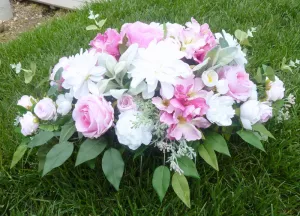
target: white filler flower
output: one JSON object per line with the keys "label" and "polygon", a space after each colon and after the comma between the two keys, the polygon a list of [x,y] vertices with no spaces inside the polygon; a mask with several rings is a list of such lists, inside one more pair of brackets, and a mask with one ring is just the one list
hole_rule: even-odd
{"label": "white filler flower", "polygon": [[233,123],[232,122],[231,118],[233,118],[235,114],[235,111],[232,106],[234,102],[234,98],[227,96],[219,96],[219,94],[216,94],[209,98],[207,102],[209,106],[209,108],[206,114],[207,119],[212,123],[215,123],[220,126],[229,126]]}
{"label": "white filler flower", "polygon": [[66,89],[70,89],[74,93],[74,97],[77,99],[90,93],[94,94],[98,94],[99,90],[98,91],[97,83],[102,80],[104,75],[107,69],[101,66],[96,66],[97,62],[97,55],[92,51],[90,52],[86,51],[83,53],[81,49],[81,53],[75,55],[71,62],[70,61],[68,69],[63,71],[62,76],[64,80],[61,86]]}
{"label": "white filler flower", "polygon": [[147,84],[144,90],[143,95],[144,99],[152,98],[159,82],[160,82],[161,86],[161,93],[164,98],[169,99],[174,95],[174,89],[173,85],[177,77],[187,77],[191,75],[192,71],[188,64],[184,63],[181,59],[185,56],[185,53],[179,50],[177,45],[172,42],[168,40],[158,42],[158,43],[154,40],[149,44],[148,48],[141,48],[138,50],[138,54],[136,58],[132,63],[134,67],[131,71],[128,72],[131,77],[132,77],[131,88],[135,88],[145,80]]}
{"label": "white filler flower", "polygon": [[119,143],[124,144],[122,145],[127,145],[130,149],[135,150],[141,146],[141,144],[145,144],[146,145],[150,144],[152,138],[152,134],[153,124],[147,124],[145,125],[141,124],[135,125],[135,123],[138,123],[137,115],[143,115],[138,111],[130,110],[121,113],[115,127],[116,133]]}

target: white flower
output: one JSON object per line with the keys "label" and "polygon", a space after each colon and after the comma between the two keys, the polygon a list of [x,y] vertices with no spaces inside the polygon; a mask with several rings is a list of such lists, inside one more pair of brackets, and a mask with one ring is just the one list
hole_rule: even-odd
{"label": "white flower", "polygon": [[229,91],[228,82],[227,80],[219,80],[216,85],[217,91],[217,92],[221,94],[225,94]]}
{"label": "white flower", "polygon": [[52,99],[48,98],[44,98],[38,102],[34,108],[34,112],[37,116],[39,119],[44,120],[55,120],[56,118],[57,117],[55,104]]}
{"label": "white flower", "polygon": [[36,98],[35,100],[32,96],[24,95],[18,100],[17,105],[21,106],[27,109],[30,109],[32,106],[33,105],[32,102],[36,102]]}
{"label": "white flower", "polygon": [[88,18],[94,20],[99,17],[99,14],[94,15],[93,11],[91,10],[89,10],[89,14]]}
{"label": "white flower", "polygon": [[240,117],[243,127],[246,129],[252,130],[252,125],[256,123],[260,120],[260,112],[259,101],[255,100],[249,100],[247,101],[241,105],[240,110]]}
{"label": "white flower", "polygon": [[207,104],[209,105],[209,108],[206,114],[207,119],[212,123],[215,123],[220,126],[229,126],[233,123],[232,122],[231,118],[233,118],[235,114],[235,111],[232,106],[234,102],[234,98],[227,96],[219,96],[219,94],[216,94],[207,100]]}
{"label": "white flower", "polygon": [[62,76],[64,80],[61,86],[66,89],[71,89],[74,93],[74,97],[77,99],[90,93],[94,94],[98,94],[99,90],[97,86],[97,83],[102,80],[104,75],[106,71],[106,68],[101,66],[97,66],[97,55],[95,55],[95,52],[91,51],[90,52],[86,51],[83,53],[81,49],[81,53],[75,55],[71,62],[69,62],[69,67],[63,71]]}
{"label": "white flower", "polygon": [[252,27],[252,28],[247,30],[247,34],[249,37],[253,37],[253,33],[256,32],[256,27]]}
{"label": "white flower", "polygon": [[59,61],[54,67],[51,74],[50,73],[50,78],[49,78],[51,82],[50,83],[51,86],[56,85],[58,84],[55,81],[55,76],[58,71],[59,71],[62,67],[63,71],[67,69],[69,64],[70,64],[70,63],[74,58],[74,56],[69,56],[71,57],[63,57],[59,59]]}
{"label": "white flower", "polygon": [[130,110],[127,111],[123,112],[119,115],[119,119],[116,124],[115,131],[116,129],[116,133],[119,143],[120,143],[124,145],[127,145],[130,149],[135,150],[140,147],[142,143],[146,145],[150,144],[152,138],[152,134],[153,124],[141,125],[140,125],[136,127],[134,123],[138,122],[137,115],[142,115],[142,113],[138,111]]}
{"label": "white flower", "polygon": [[27,136],[32,134],[38,129],[39,123],[38,125],[38,120],[31,112],[27,112],[27,113],[23,115],[23,116],[19,118],[19,120],[21,127],[21,133],[25,136]]}
{"label": "white flower", "polygon": [[64,94],[62,94],[58,95],[56,102],[57,106],[57,113],[63,115],[63,116],[69,113],[72,108],[72,102],[73,98],[72,94],[68,93]]}
{"label": "white flower", "polygon": [[296,59],[295,63],[298,64],[300,64],[300,60]]}
{"label": "white flower", "polygon": [[208,70],[203,72],[201,77],[204,84],[209,87],[214,87],[218,82],[218,74],[213,70]]}
{"label": "white flower", "polygon": [[284,97],[285,87],[284,89],[284,84],[276,75],[275,77],[275,81],[270,81],[267,77],[267,88],[268,90],[266,91],[267,95],[269,101],[276,101],[282,99]]}
{"label": "white flower", "polygon": [[230,34],[225,32],[225,30],[222,30],[222,34],[220,33],[216,33],[215,35],[217,40],[221,39],[219,38],[224,38],[227,42],[230,48],[231,47],[237,47],[238,49],[238,51],[234,59],[234,60],[236,63],[236,64],[240,65],[244,66],[243,65],[247,64],[246,54],[242,51],[241,47],[237,40],[238,39],[235,39],[233,35]]}
{"label": "white flower", "polygon": [[18,75],[21,71],[22,67],[21,68],[21,63],[20,62],[16,64],[10,64],[10,65],[12,69],[16,69],[15,70]]}
{"label": "white flower", "polygon": [[294,105],[295,103],[295,99],[296,99],[294,95],[293,94],[289,94],[288,98],[287,99],[288,103],[291,103],[289,104]]}
{"label": "white flower", "polygon": [[146,89],[144,89],[143,94],[144,99],[152,98],[153,97],[159,81],[161,85],[161,93],[164,98],[169,99],[173,96],[174,92],[174,88],[172,84],[174,84],[177,77],[187,77],[191,75],[192,71],[189,66],[189,65],[180,60],[182,58],[186,55],[184,52],[179,51],[177,45],[172,42],[168,40],[158,42],[157,44],[155,40],[149,44],[148,48],[139,48],[138,55],[132,64],[133,64],[134,68],[128,72],[132,79],[131,84],[131,88],[135,88],[145,80],[147,84]]}
{"label": "white flower", "polygon": [[264,123],[265,122],[266,122],[271,118],[273,114],[273,110],[271,104],[267,102],[261,102],[259,103],[260,115],[259,113],[260,117],[260,122]]}
{"label": "white flower", "polygon": [[251,95],[250,94],[249,100],[257,100],[258,98],[257,87],[254,83],[253,85]]}

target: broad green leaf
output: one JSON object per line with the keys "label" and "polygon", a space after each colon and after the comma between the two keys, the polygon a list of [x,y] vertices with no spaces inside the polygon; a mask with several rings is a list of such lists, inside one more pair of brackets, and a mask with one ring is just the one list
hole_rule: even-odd
{"label": "broad green leaf", "polygon": [[104,150],[107,144],[107,141],[103,138],[99,138],[101,139],[86,139],[80,146],[79,152],[78,152],[76,161],[75,166],[79,166],[78,165],[95,158]]}
{"label": "broad green leaf", "polygon": [[220,39],[219,37],[219,42],[221,46],[221,48],[225,48],[229,46],[228,42],[222,37]]}
{"label": "broad green leaf", "polygon": [[114,72],[116,75],[120,73],[122,71],[123,71],[126,66],[127,62],[126,64],[126,61],[121,61],[117,63],[114,68]]}
{"label": "broad green leaf", "polygon": [[24,71],[24,75],[25,83],[27,84],[31,82],[33,78],[34,74],[30,71]]}
{"label": "broad green leaf", "polygon": [[95,25],[90,25],[86,27],[86,30],[90,31],[91,30],[98,30],[98,27]]}
{"label": "broad green leaf", "polygon": [[20,113],[20,114],[24,114],[27,113],[27,109],[22,106],[18,105],[16,105],[16,107]]}
{"label": "broad green leaf", "polygon": [[48,91],[47,94],[48,96],[52,96],[56,94],[58,90],[58,85],[52,85]]}
{"label": "broad green leaf", "polygon": [[264,69],[265,74],[271,81],[275,81],[275,75],[274,71],[270,66],[266,66]]}
{"label": "broad green leaf", "polygon": [[59,126],[58,125],[50,124],[40,124],[39,127],[39,129],[46,131],[51,131],[49,132],[55,131],[59,129]]}
{"label": "broad green leaf", "polygon": [[197,65],[192,69],[195,74],[197,75],[201,75],[201,73],[205,71],[207,65],[210,59],[210,58],[211,57],[207,58],[201,63]]}
{"label": "broad green leaf", "polygon": [[54,133],[50,131],[40,131],[37,135],[36,134],[28,145],[29,148],[34,148],[32,147],[40,146],[46,143],[54,137]]}
{"label": "broad green leaf", "polygon": [[62,125],[61,135],[60,133],[60,139],[59,141],[60,143],[66,141],[76,132],[76,128],[74,122],[72,122],[74,121],[66,123],[63,127]]}
{"label": "broad green leaf", "polygon": [[46,175],[49,172],[53,169],[60,166],[61,165],[70,157],[73,151],[74,147],[73,143],[65,141],[63,142],[62,142],[53,146],[51,150],[47,153],[45,162],[42,176]]}
{"label": "broad green leaf", "polygon": [[239,41],[243,41],[248,38],[248,34],[245,32],[238,29],[235,31],[235,36]]}
{"label": "broad green leaf", "polygon": [[36,67],[37,69],[36,64],[37,63],[31,62],[30,64],[30,68],[33,76],[34,76],[36,72]]}
{"label": "broad green leaf", "polygon": [[263,146],[258,137],[251,131],[243,130],[239,130],[241,131],[237,131],[237,134],[246,142],[263,151],[265,151]]}
{"label": "broad green leaf", "polygon": [[117,149],[111,148],[107,150],[106,150],[102,159],[102,168],[105,175],[108,181],[113,185],[116,190],[119,190],[119,187],[121,179],[123,175],[124,169],[124,162],[119,151]]}
{"label": "broad green leaf", "polygon": [[216,64],[217,58],[218,60],[220,50],[221,50],[220,46],[216,46],[209,51],[207,53],[205,57],[205,59],[208,59],[209,58],[208,64],[210,67]]}
{"label": "broad green leaf", "polygon": [[218,171],[219,170],[217,158],[215,152],[212,147],[211,145],[207,144],[202,144],[204,145],[199,145],[198,151],[200,156],[204,159],[204,161],[208,163],[210,165],[215,169]]}
{"label": "broad green leaf", "polygon": [[186,176],[195,177],[193,178],[198,178],[198,179],[200,178],[197,170],[195,164],[192,159],[191,159],[186,156],[184,156],[177,159],[178,160],[178,164],[181,169],[182,169],[184,173],[182,173]]}
{"label": "broad green leaf", "polygon": [[59,68],[59,69],[55,74],[54,79],[55,81],[59,81],[61,78],[63,70],[63,67]]}
{"label": "broad green leaf", "polygon": [[46,158],[47,153],[48,153],[53,146],[54,145],[48,144],[47,145],[43,145],[40,147],[39,148],[37,152],[37,156],[39,161],[38,168],[38,170],[39,172],[43,170]]}
{"label": "broad green leaf", "polygon": [[287,72],[293,72],[291,67],[287,65],[282,65],[281,68],[282,71]]}
{"label": "broad green leaf", "polygon": [[217,62],[216,61],[216,65],[224,66],[233,61],[238,51],[238,48],[236,47],[226,47],[228,48],[224,48],[220,50]]}
{"label": "broad green leaf", "polygon": [[205,132],[205,137],[204,144],[211,146],[216,151],[223,154],[230,156],[230,154],[227,143],[223,136],[218,133],[214,132],[207,132],[206,134]]}
{"label": "broad green leaf", "polygon": [[13,157],[10,168],[13,168],[21,159],[24,155],[27,149],[27,145],[26,144],[22,144],[20,145],[19,145],[14,154]]}
{"label": "broad green leaf", "polygon": [[180,174],[176,172],[173,176],[172,179],[172,186],[174,191],[177,195],[183,202],[186,206],[190,208],[191,207],[190,200],[190,191],[188,183],[185,176]]}
{"label": "broad green leaf", "polygon": [[252,125],[252,129],[271,138],[275,139],[275,137],[270,133],[271,132],[267,130],[264,125],[260,123],[255,123],[257,124]]}
{"label": "broad green leaf", "polygon": [[162,202],[163,199],[167,191],[170,184],[170,169],[165,166],[160,166],[156,168],[153,175],[152,182],[153,187],[157,193],[161,202]]}
{"label": "broad green leaf", "polygon": [[256,82],[258,83],[262,83],[263,79],[262,76],[261,69],[260,66],[257,70],[257,72],[254,78],[255,78]]}
{"label": "broad green leaf", "polygon": [[104,20],[100,20],[99,22],[96,22],[98,27],[99,27],[100,30],[106,22],[107,19],[102,19]]}

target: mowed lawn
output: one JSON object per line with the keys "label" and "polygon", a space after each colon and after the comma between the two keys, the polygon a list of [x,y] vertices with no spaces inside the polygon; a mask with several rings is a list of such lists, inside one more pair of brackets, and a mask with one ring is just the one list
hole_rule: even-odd
{"label": "mowed lawn", "polygon": [[[127,163],[119,192],[115,191],[102,174],[100,160],[94,171],[84,165],[74,168],[74,156],[64,165],[42,178],[37,171],[37,162],[35,149],[13,169],[9,169],[12,156],[22,138],[14,132],[13,122],[16,112],[15,104],[22,94],[30,94],[41,97],[48,87],[46,82],[41,88],[37,85],[48,76],[49,70],[61,56],[75,54],[81,48],[89,48],[88,43],[98,32],[85,31],[85,27],[91,23],[88,19],[88,9],[71,13],[42,25],[33,31],[25,33],[18,39],[9,43],[0,45],[0,117],[0,215],[204,215],[300,215],[300,127],[299,114],[300,108],[297,103],[292,110],[290,120],[280,124],[272,121],[266,126],[277,138],[265,143],[266,154],[233,137],[230,143],[231,158],[218,154],[220,171],[217,172],[198,158],[197,165],[201,180],[189,179],[192,206],[189,210],[177,197],[170,187],[162,205],[152,187],[152,174],[156,166],[160,165],[162,161],[157,153],[143,157],[143,163],[127,154],[122,155]],[[253,74],[263,62],[278,70],[283,57],[294,60],[300,57],[300,0],[237,0],[233,1],[223,0],[115,0],[89,6],[107,20],[105,27],[119,28],[125,22],[143,21],[148,22],[177,22],[183,24],[193,17],[202,23],[207,22],[215,33],[223,29],[233,34],[236,29],[246,30],[251,27],[257,27],[257,31],[251,41],[252,47],[249,51],[249,63],[246,70]],[[18,76],[10,69],[9,64],[20,62],[26,69],[32,60],[37,64],[38,72],[31,84],[25,85],[22,76]],[[294,93],[299,102],[300,70],[290,73],[280,73],[276,74],[286,83],[287,94]]]}

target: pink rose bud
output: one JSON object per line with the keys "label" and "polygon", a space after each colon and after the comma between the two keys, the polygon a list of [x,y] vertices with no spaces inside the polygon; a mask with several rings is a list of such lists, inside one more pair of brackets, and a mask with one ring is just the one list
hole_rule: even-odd
{"label": "pink rose bud", "polygon": [[119,44],[121,41],[121,37],[119,33],[114,29],[109,29],[111,28],[107,29],[103,35],[101,34],[97,34],[97,36],[91,41],[89,45],[98,52],[104,52],[109,54],[117,58],[120,55],[119,50]]}
{"label": "pink rose bud", "polygon": [[123,112],[129,110],[134,110],[136,109],[136,105],[134,101],[132,96],[128,94],[124,94],[119,100],[118,99],[117,106],[120,112]]}
{"label": "pink rose bud", "polygon": [[264,103],[260,103],[259,108],[260,106],[260,122],[264,123],[268,121],[272,116],[272,107],[268,105],[269,104],[262,102]]}
{"label": "pink rose bud", "polygon": [[151,41],[155,39],[157,40],[157,42],[163,39],[163,28],[158,25],[160,24],[156,23],[152,23],[148,24],[144,23],[137,21],[139,22],[131,23],[127,23],[122,26],[121,31],[121,35],[122,39],[126,34],[128,41],[127,46],[129,46],[132,44],[137,43],[139,47],[143,48],[147,48]]}
{"label": "pink rose bud", "polygon": [[220,80],[221,79],[223,79],[227,80],[229,89],[227,95],[232,97],[238,101],[246,101],[252,94],[252,90],[255,86],[253,82],[249,79],[249,75],[242,66],[224,66],[218,71]]}
{"label": "pink rose bud", "polygon": [[283,82],[276,76],[275,79],[275,81],[271,81],[267,79],[269,89],[266,91],[267,95],[269,101],[276,101],[281,99],[285,96],[284,95],[285,90]]}
{"label": "pink rose bud", "polygon": [[33,101],[36,102],[36,98],[35,100],[32,96],[24,95],[23,95],[19,101],[18,99],[17,105],[21,106],[27,109],[30,109],[31,108],[33,104],[32,103]]}
{"label": "pink rose bud", "polygon": [[43,98],[43,99],[39,101],[36,105],[34,109],[34,113],[36,114],[39,119],[44,120],[55,120],[57,116],[55,103],[54,103],[52,99],[48,98]]}
{"label": "pink rose bud", "polygon": [[75,124],[77,131],[82,133],[85,137],[92,138],[98,138],[103,134],[113,125],[114,115],[114,110],[110,103],[106,101],[103,96],[97,96],[89,94],[89,95],[81,97],[77,102],[74,109],[72,114]]}
{"label": "pink rose bud", "polygon": [[21,133],[25,136],[32,135],[37,130],[39,125],[38,120],[31,112],[28,112],[25,114],[19,119],[21,127]]}

